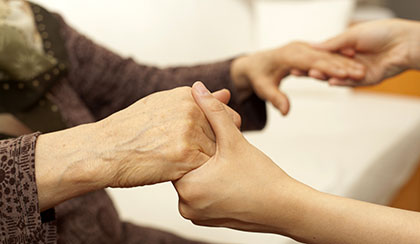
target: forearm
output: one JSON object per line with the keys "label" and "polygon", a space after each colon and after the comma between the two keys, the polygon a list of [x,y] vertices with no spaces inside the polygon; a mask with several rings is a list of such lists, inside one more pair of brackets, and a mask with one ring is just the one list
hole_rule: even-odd
{"label": "forearm", "polygon": [[55,206],[64,201],[89,192],[101,189],[107,186],[106,177],[104,177],[105,167],[101,167],[99,156],[94,154],[95,148],[102,142],[96,141],[95,124],[88,124],[61,131],[47,134],[39,136],[36,146],[35,157],[35,166],[36,180],[38,192],[39,206],[42,211]]}
{"label": "forearm", "polygon": [[332,243],[351,244],[364,243],[369,244],[400,243],[418,243],[420,239],[420,213],[412,212],[373,204],[345,198],[334,196],[308,189],[301,189],[300,192],[296,192],[293,196],[299,196],[294,203],[290,205],[289,211],[283,209],[278,211],[292,213],[292,217],[288,217],[296,222],[286,229],[287,233],[284,233],[284,226],[278,225],[278,229],[288,236],[300,241],[307,243],[320,243],[325,244]]}

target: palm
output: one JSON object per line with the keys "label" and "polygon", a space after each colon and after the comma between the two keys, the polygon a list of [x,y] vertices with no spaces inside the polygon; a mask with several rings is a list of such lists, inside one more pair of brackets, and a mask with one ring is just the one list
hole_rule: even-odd
{"label": "palm", "polygon": [[401,72],[402,70],[398,64],[401,63],[401,54],[399,47],[393,47],[386,50],[379,52],[375,52],[357,53],[354,57],[355,60],[367,67],[366,71],[366,75],[364,79],[358,83],[361,85],[369,85],[376,84],[387,78],[394,76]]}
{"label": "palm", "polygon": [[345,55],[352,57],[358,62],[366,66],[366,74],[364,78],[360,80],[344,80],[331,79],[330,82],[335,85],[355,86],[376,84],[387,78],[391,77],[403,71],[407,66],[408,48],[406,44],[405,34],[408,23],[398,20],[386,20],[366,23],[355,26],[346,32],[338,36],[327,41],[319,46],[324,50],[340,52]]}
{"label": "palm", "polygon": [[369,85],[378,83],[385,79],[395,75],[401,72],[400,64],[404,61],[404,48],[398,41],[394,39],[395,33],[392,23],[382,28],[374,28],[375,23],[372,23],[372,26],[368,25],[364,25],[359,28],[355,28],[354,31],[358,33],[358,37],[355,43],[354,50],[356,54],[354,55],[355,60],[363,64],[367,67],[367,73],[362,85]]}

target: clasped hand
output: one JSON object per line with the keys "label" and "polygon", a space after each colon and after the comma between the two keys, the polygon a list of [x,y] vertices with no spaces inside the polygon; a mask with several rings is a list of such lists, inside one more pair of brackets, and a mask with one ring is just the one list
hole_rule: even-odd
{"label": "clasped hand", "polygon": [[[214,134],[203,113],[193,99],[190,87],[182,87],[171,90],[155,93],[141,100],[129,107],[99,122],[102,142],[97,151],[100,156],[102,163],[108,166],[109,177],[106,185],[110,187],[131,187],[147,185],[176,180],[180,178],[188,172],[199,167],[215,153],[216,147]],[[226,89],[213,93],[221,102],[228,103],[231,94]],[[240,126],[240,116],[231,109],[224,105],[237,126]]]}

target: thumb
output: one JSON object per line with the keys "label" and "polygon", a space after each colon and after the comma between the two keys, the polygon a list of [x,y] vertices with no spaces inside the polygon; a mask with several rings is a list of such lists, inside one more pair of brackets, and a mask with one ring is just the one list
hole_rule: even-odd
{"label": "thumb", "polygon": [[229,90],[225,89],[222,89],[212,93],[213,96],[218,100],[223,103],[227,105],[229,103],[231,96],[231,94]]}
{"label": "thumb", "polygon": [[264,83],[263,79],[260,83],[265,85],[255,86],[255,91],[259,97],[268,101],[272,103],[274,107],[276,107],[283,115],[287,115],[289,111],[290,107],[290,103],[288,98],[286,94],[279,90],[278,86],[277,86],[272,82],[265,81]]}
{"label": "thumb", "polygon": [[201,109],[204,113],[208,120],[215,134],[218,141],[221,140],[231,138],[234,133],[239,133],[239,131],[232,119],[232,118],[226,110],[224,105],[212,95],[202,82],[195,82],[192,88],[192,94],[196,102]]}
{"label": "thumb", "polygon": [[357,43],[355,42],[357,41],[355,37],[352,33],[351,31],[348,31],[328,40],[322,43],[312,44],[311,43],[312,47],[319,49],[328,51],[335,52],[345,49],[353,49],[355,48]]}

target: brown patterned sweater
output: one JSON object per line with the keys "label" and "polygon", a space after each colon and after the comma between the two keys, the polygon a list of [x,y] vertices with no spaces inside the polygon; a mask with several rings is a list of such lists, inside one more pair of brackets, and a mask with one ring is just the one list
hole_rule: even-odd
{"label": "brown patterned sweater", "polygon": [[[66,25],[62,19],[57,16],[60,26],[60,34],[64,40],[69,62],[69,72],[50,88],[48,96],[57,108],[65,123],[69,127],[98,120],[126,107],[145,96],[154,92],[181,86],[191,86],[194,81],[202,80],[212,91],[227,87],[232,93],[232,100],[230,105],[242,115],[244,130],[263,129],[266,120],[265,103],[254,95],[242,103],[237,102],[236,90],[230,78],[230,61],[198,66],[162,69],[138,64],[131,59],[125,59],[95,44]],[[23,136],[19,138],[0,141],[0,243],[111,243],[197,243],[157,230],[133,225],[120,220],[111,200],[104,190],[90,193],[67,201],[55,207],[55,214],[50,210],[41,214],[38,207],[37,189],[35,181],[35,165],[34,158],[37,134]]]}

